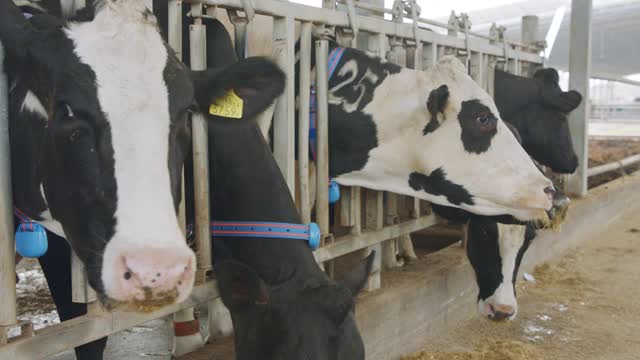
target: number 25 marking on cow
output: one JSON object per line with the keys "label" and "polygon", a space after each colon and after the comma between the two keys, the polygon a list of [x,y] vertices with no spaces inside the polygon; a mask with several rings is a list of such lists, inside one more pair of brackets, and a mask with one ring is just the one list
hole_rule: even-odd
{"label": "number 25 marking on cow", "polygon": [[[367,68],[361,79],[356,83],[353,82],[357,78],[358,72],[358,66],[356,60],[349,60],[340,68],[337,75],[340,76],[348,76],[345,80],[336,85],[329,90],[329,103],[336,105],[343,104],[343,107],[346,112],[352,112],[358,110],[361,101],[367,89],[368,84],[375,84],[378,80],[378,76],[372,72]],[[336,96],[336,92],[350,85],[354,92],[358,93],[358,96],[354,102],[350,103],[344,98]]]}

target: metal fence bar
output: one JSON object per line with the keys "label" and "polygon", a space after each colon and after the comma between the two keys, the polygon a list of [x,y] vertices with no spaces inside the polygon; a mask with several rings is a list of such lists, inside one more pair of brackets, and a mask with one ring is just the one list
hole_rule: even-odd
{"label": "metal fence bar", "polygon": [[[210,270],[212,265],[211,254],[210,225],[208,155],[208,134],[206,120],[203,114],[194,114],[192,116],[192,136],[194,183],[195,217],[194,231],[197,247],[197,258],[200,282],[204,281],[206,277],[204,273]],[[190,36],[191,68],[197,71],[206,69],[206,27],[196,19],[196,23],[190,26]]]}
{"label": "metal fence bar", "polygon": [[[407,234],[429,227],[437,223],[435,216],[431,215],[407,221],[391,226],[381,227],[377,230],[371,230],[365,231],[360,234],[352,234],[341,237],[341,241],[322,247],[315,251],[314,254],[317,262],[324,262],[357,251],[374,246],[388,239],[398,237],[402,235]],[[370,190],[365,190],[364,193],[370,193]]]}
{"label": "metal fence bar", "polygon": [[14,325],[16,320],[15,262],[15,252],[12,196],[11,175],[11,161],[9,135],[9,112],[7,76],[4,72],[4,48],[0,42],[0,299],[2,299],[2,306],[0,306],[0,338],[5,338],[5,333],[2,327]]}
{"label": "metal fence bar", "polygon": [[311,221],[310,197],[309,178],[309,121],[311,73],[311,37],[312,23],[308,22],[301,23],[300,46],[299,74],[299,101],[298,124],[298,171],[299,185],[298,192],[300,201],[299,208],[302,222],[306,224]]}
{"label": "metal fence bar", "polygon": [[[255,9],[257,14],[279,17],[289,16],[298,20],[324,24],[328,26],[351,27],[348,15],[344,12],[273,0],[261,0],[256,3]],[[360,30],[372,33],[381,33],[391,36],[395,36],[407,39],[415,39],[429,43],[435,42],[441,45],[461,49],[466,49],[465,39],[439,34],[423,29],[418,29],[415,35],[412,24],[400,24],[363,15],[356,15]],[[472,38],[469,41],[469,50],[481,52],[498,56],[503,56],[506,50],[499,44],[491,44],[489,40]],[[192,3],[202,2],[201,3],[220,7],[242,9],[241,0],[188,0]],[[508,57],[514,57],[516,53],[521,60],[540,63],[540,55],[508,48],[506,49]]]}
{"label": "metal fence bar", "polygon": [[637,163],[640,162],[640,154],[636,154],[617,161],[612,162],[602,165],[594,167],[588,169],[587,173],[587,177],[591,177],[615,170],[623,169],[624,168]]}
{"label": "metal fence bar", "polygon": [[587,122],[589,118],[589,82],[591,67],[591,26],[592,0],[583,0],[579,1],[572,1],[570,31],[571,42],[570,47],[570,68],[569,88],[580,92],[585,100],[569,115],[569,126],[577,156],[579,165],[575,173],[569,177],[567,184],[567,193],[579,196],[585,196],[588,190],[587,179],[588,145]]}
{"label": "metal fence bar", "polygon": [[204,284],[196,286],[189,298],[182,303],[170,306],[149,314],[143,314],[128,312],[105,312],[99,315],[78,317],[62,323],[50,326],[35,332],[35,337],[26,337],[18,339],[0,348],[0,359],[22,360],[45,359],[59,353],[129,328],[142,324],[151,320],[161,318],[183,309],[190,308],[218,297],[217,286],[215,282],[209,282]]}
{"label": "metal fence bar", "polygon": [[317,161],[316,172],[317,178],[316,182],[317,186],[316,195],[316,220],[323,236],[329,234],[329,218],[328,213],[329,209],[328,198],[328,129],[328,75],[327,71],[328,63],[328,41],[324,40],[319,40],[315,42],[316,59],[317,123]]}
{"label": "metal fence bar", "polygon": [[[286,74],[285,91],[278,99],[275,107],[273,128],[274,136],[274,156],[287,183],[292,195],[295,196],[295,165],[294,161],[295,147],[294,135],[295,131],[295,79],[294,74],[295,64],[294,60],[295,34],[294,19],[286,14],[282,16],[274,19],[273,32],[273,36],[274,44],[273,49],[275,61]],[[285,2],[279,2],[282,4],[288,4]]]}
{"label": "metal fence bar", "polygon": [[71,267],[72,271],[71,275],[72,289],[72,301],[76,303],[89,303],[97,300],[96,294],[95,292],[88,283],[87,275],[84,264],[73,250],[71,250]]}

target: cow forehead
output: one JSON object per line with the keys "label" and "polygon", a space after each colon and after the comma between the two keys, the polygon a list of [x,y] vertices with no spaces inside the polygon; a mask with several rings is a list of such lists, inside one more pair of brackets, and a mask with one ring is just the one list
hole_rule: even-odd
{"label": "cow forehead", "polygon": [[109,126],[115,163],[114,173],[119,195],[116,213],[119,228],[137,228],[132,222],[140,219],[139,213],[154,213],[167,219],[154,219],[159,223],[175,223],[172,212],[156,210],[173,208],[170,189],[170,177],[168,169],[169,137],[171,121],[169,110],[168,89],[163,76],[168,60],[168,51],[155,25],[155,19],[146,9],[142,1],[133,0],[116,2],[109,0],[100,4],[93,22],[70,23],[66,31],[67,35],[74,43],[74,50],[80,61],[92,68],[96,78],[96,90],[100,107]]}

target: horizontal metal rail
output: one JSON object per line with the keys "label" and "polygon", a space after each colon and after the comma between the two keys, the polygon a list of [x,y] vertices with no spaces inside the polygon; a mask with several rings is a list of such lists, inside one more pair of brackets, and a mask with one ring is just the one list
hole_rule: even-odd
{"label": "horizontal metal rail", "polygon": [[365,231],[360,234],[347,235],[340,237],[338,241],[329,245],[321,247],[314,252],[314,256],[318,262],[324,262],[377,244],[387,240],[395,238],[435,225],[437,221],[434,215],[429,215],[417,219],[411,220],[395,225],[387,226],[375,231]]}
{"label": "horizontal metal rail", "polygon": [[603,174],[612,171],[622,169],[629,166],[634,164],[640,162],[640,154],[635,154],[637,155],[630,156],[623,159],[602,165],[591,168],[589,168],[587,172],[587,176],[590,177]]}
{"label": "horizontal metal rail", "polygon": [[144,323],[149,321],[167,316],[180,310],[187,309],[214,299],[218,296],[217,284],[214,280],[204,284],[196,286],[188,299],[181,303],[167,307],[155,312],[146,314],[127,312],[102,312],[98,314],[83,316],[54,325],[35,332],[35,336],[19,338],[0,348],[0,359],[23,360],[45,359],[59,353],[115,333]]}
{"label": "horizontal metal rail", "polygon": [[[255,6],[256,13],[275,17],[292,17],[299,21],[305,21],[339,27],[349,28],[351,23],[346,12],[308,6],[300,4],[273,0],[257,0]],[[356,15],[357,20],[360,30],[429,43],[435,43],[441,46],[463,49],[467,48],[465,39],[436,33],[419,28],[414,36],[413,24],[401,24],[361,15]],[[510,47],[505,48],[502,44],[492,44],[489,40],[472,38],[468,40],[469,50],[499,57],[505,56],[523,61],[540,64],[542,58],[536,53],[515,50]],[[242,0],[184,0],[190,3],[198,3],[225,8],[242,9]]]}

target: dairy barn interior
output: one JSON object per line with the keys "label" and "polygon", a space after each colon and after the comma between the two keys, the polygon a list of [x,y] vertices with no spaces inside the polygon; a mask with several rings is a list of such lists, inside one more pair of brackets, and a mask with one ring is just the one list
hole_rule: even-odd
{"label": "dairy barn interior", "polygon": [[489,1],[365,0],[0,0],[0,201],[0,360],[171,359],[463,360],[636,359],[640,350],[640,291],[638,287],[640,241],[640,62],[640,0],[495,0]]}

